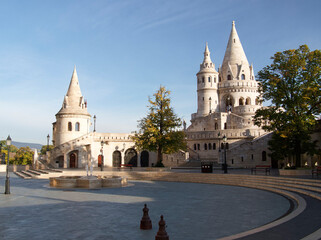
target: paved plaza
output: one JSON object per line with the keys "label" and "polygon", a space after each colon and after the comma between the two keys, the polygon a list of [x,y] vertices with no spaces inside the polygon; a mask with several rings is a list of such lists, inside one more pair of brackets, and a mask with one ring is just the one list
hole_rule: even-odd
{"label": "paved plaza", "polygon": [[[129,187],[117,188],[108,188],[97,190],[87,190],[77,189],[67,190],[50,188],[48,179],[33,179],[27,180],[19,178],[11,173],[11,195],[0,194],[0,214],[1,218],[0,239],[47,239],[102,239],[117,240],[126,239],[149,240],[154,239],[157,232],[160,215],[164,215],[167,227],[167,232],[171,240],[180,240],[196,239],[209,240],[228,236],[252,229],[271,222],[284,215],[291,206],[289,200],[277,194],[266,191],[240,187],[209,184],[148,181],[130,181]],[[149,214],[153,224],[153,229],[144,231],[139,229],[144,202],[150,209]],[[5,174],[0,172],[0,189],[4,190]]]}

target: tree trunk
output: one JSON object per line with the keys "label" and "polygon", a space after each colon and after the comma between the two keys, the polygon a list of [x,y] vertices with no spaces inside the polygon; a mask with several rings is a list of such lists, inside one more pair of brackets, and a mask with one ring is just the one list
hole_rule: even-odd
{"label": "tree trunk", "polygon": [[162,165],[163,158],[162,157],[162,146],[159,146],[159,147],[157,151],[157,164],[155,165],[160,166]]}
{"label": "tree trunk", "polygon": [[295,143],[296,147],[295,152],[296,160],[296,164],[295,162],[296,167],[301,167],[301,142],[300,140],[296,140],[296,145]]}

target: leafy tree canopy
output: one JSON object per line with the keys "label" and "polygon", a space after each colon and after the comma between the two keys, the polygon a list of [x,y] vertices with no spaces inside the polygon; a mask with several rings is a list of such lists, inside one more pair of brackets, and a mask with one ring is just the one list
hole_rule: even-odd
{"label": "leafy tree canopy", "polygon": [[257,110],[254,120],[256,125],[260,126],[269,131],[274,131],[274,136],[270,142],[270,148],[276,157],[287,156],[294,153],[296,157],[296,166],[300,166],[301,162],[301,154],[308,152],[313,155],[316,144],[311,142],[310,134],[316,124],[316,117],[320,115],[321,105],[321,50],[310,51],[306,45],[302,45],[297,49],[278,52],[272,57],[273,63],[263,68],[258,74],[258,79],[261,83],[260,88],[261,99],[267,101],[271,101],[272,105],[268,107]]}
{"label": "leafy tree canopy", "polygon": [[21,147],[16,153],[15,157],[14,162],[16,165],[25,165],[32,164],[34,152],[28,147]]}
{"label": "leafy tree canopy", "polygon": [[185,150],[186,148],[185,133],[181,129],[182,122],[180,118],[178,118],[171,106],[170,92],[161,86],[157,92],[153,95],[153,99],[149,97],[149,112],[147,116],[138,121],[139,123],[138,127],[139,129],[139,133],[137,133],[131,138],[134,140],[136,147],[140,150],[144,149],[157,152],[157,162],[156,166],[163,166],[162,161],[162,154],[165,153],[167,154],[176,152],[180,149]]}
{"label": "leafy tree canopy", "polygon": [[[48,149],[48,146],[47,145],[43,145],[40,151],[41,154],[44,155],[45,155]],[[55,147],[53,145],[49,145],[49,151],[53,149]]]}

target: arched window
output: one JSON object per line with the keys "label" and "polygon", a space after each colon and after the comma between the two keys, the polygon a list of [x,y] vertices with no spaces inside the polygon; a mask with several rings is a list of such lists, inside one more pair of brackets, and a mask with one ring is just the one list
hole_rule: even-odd
{"label": "arched window", "polygon": [[204,83],[205,79],[206,78],[202,77],[202,83]]}
{"label": "arched window", "polygon": [[218,124],[216,122],[215,124],[215,130],[219,129],[218,128]]}
{"label": "arched window", "polygon": [[208,77],[208,82],[211,82],[211,77]]}
{"label": "arched window", "polygon": [[211,150],[212,148],[212,146],[210,142],[208,145],[208,149]]}
{"label": "arched window", "polygon": [[266,151],[262,151],[262,161],[266,161],[267,160],[266,156],[267,158],[266,154]]}
{"label": "arched window", "polygon": [[244,105],[244,98],[242,96],[239,100],[239,106]]}
{"label": "arched window", "polygon": [[245,80],[245,74],[242,74],[241,76],[241,80]]}
{"label": "arched window", "polygon": [[221,149],[224,149],[224,143],[221,143]]}
{"label": "arched window", "polygon": [[80,131],[80,123],[78,121],[75,125],[75,131]]}
{"label": "arched window", "polygon": [[224,129],[227,129],[227,123],[225,121],[224,125]]}
{"label": "arched window", "polygon": [[194,144],[194,150],[197,150],[196,144]]}
{"label": "arched window", "polygon": [[72,123],[70,122],[68,122],[68,131],[72,131]]}
{"label": "arched window", "polygon": [[216,77],[214,77],[214,83],[216,83]]}
{"label": "arched window", "polygon": [[204,150],[207,150],[207,144],[205,142],[204,146]]}
{"label": "arched window", "polygon": [[197,150],[200,150],[200,144],[197,144]]}
{"label": "arched window", "polygon": [[251,99],[248,97],[246,100],[246,105],[251,105]]}
{"label": "arched window", "polygon": [[231,76],[230,73],[227,77],[227,80],[231,80]]}
{"label": "arched window", "polygon": [[213,143],[213,150],[217,149],[216,148],[216,143]]}

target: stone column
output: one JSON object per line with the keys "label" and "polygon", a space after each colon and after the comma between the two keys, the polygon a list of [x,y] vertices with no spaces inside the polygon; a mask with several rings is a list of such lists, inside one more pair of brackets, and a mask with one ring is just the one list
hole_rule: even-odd
{"label": "stone column", "polygon": [[64,168],[67,168],[68,166],[68,156],[65,152],[64,154]]}
{"label": "stone column", "polygon": [[141,167],[141,163],[140,159],[141,155],[141,152],[137,152],[137,167]]}

